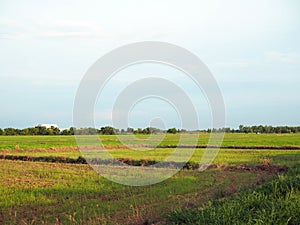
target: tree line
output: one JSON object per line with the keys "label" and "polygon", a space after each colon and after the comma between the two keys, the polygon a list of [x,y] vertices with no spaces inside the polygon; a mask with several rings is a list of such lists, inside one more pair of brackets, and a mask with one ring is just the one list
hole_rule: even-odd
{"label": "tree line", "polygon": [[175,134],[179,132],[183,132],[187,131],[183,129],[180,130],[175,128],[171,128],[167,130],[162,130],[157,128],[151,127],[143,128],[145,129],[139,128],[135,129],[133,128],[121,129],[117,129],[113,127],[109,126],[104,126],[99,129],[95,128],[79,128],[71,127],[67,129],[60,130],[59,128],[55,127],[46,128],[45,126],[37,126],[33,127],[21,129],[11,128],[0,129],[0,135],[5,136],[26,135],[30,136],[31,135],[83,135],[94,135],[98,134],[103,135],[128,134],[151,134],[166,133],[170,133]]}
{"label": "tree line", "polygon": [[239,132],[246,133],[296,133],[300,132],[300,126],[274,126],[276,127],[270,126],[261,126],[263,125],[255,126],[246,126],[240,125],[239,128]]}
{"label": "tree line", "polygon": [[109,126],[104,126],[99,129],[95,128],[79,128],[69,127],[71,128],[61,130],[57,127],[53,127],[47,128],[43,126],[39,126],[28,128],[21,129],[11,128],[0,129],[0,135],[4,136],[25,135],[76,135],[97,135],[95,134],[104,135],[127,134],[152,134],[167,133],[174,134],[178,133],[195,132],[201,132],[214,133],[218,132],[235,133],[296,133],[300,132],[300,126],[265,126],[261,125],[257,126],[248,126],[240,125],[238,129],[224,128],[216,128],[204,130],[190,131],[183,129],[170,128],[166,130],[162,130],[154,127],[140,128],[135,129],[133,128],[121,129],[117,129],[113,127]]}
{"label": "tree line", "polygon": [[264,133],[275,133],[279,134],[284,133],[296,133],[300,132],[300,126],[266,126],[260,125],[248,126],[240,125],[238,129],[225,128],[221,128],[215,129],[217,128],[212,129],[208,129],[205,131],[209,133],[212,132],[216,132],[235,133],[257,133],[255,134]]}

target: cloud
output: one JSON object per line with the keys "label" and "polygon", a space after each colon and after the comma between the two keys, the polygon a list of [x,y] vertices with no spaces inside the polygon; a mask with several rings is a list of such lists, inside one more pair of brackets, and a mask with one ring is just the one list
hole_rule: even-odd
{"label": "cloud", "polygon": [[42,37],[53,38],[74,37],[96,37],[103,36],[103,31],[98,24],[88,23],[80,21],[72,20],[45,20],[41,22],[35,22],[36,32],[35,36]]}
{"label": "cloud", "polygon": [[43,37],[47,37],[51,38],[52,37],[56,38],[63,37],[84,37],[91,36],[92,34],[91,32],[69,31],[65,32],[53,31],[45,31],[47,32],[40,33],[39,36]]}
{"label": "cloud", "polygon": [[246,68],[250,66],[250,63],[249,62],[241,61],[230,61],[226,62],[218,62],[210,64],[210,66],[218,68]]}
{"label": "cloud", "polygon": [[21,34],[13,33],[6,32],[4,33],[0,33],[0,39],[12,40],[19,39],[23,36]]}
{"label": "cloud", "polygon": [[79,21],[67,20],[53,20],[33,21],[29,21],[25,22],[10,20],[4,20],[0,22],[1,30],[0,39],[11,39],[15,40],[26,39],[43,38],[47,38],[82,37],[100,37],[105,35],[103,31],[98,24],[88,23]]}
{"label": "cloud", "polygon": [[270,62],[277,62],[289,64],[299,64],[300,62],[300,54],[295,52],[281,53],[283,52],[275,51],[269,51],[264,54],[267,61]]}
{"label": "cloud", "polygon": [[24,33],[26,32],[27,28],[21,24],[13,20],[9,20],[1,19],[0,22],[0,28],[1,30],[0,35],[0,39],[17,40],[23,39],[24,37]]}
{"label": "cloud", "polygon": [[95,39],[99,42],[99,39],[116,40],[129,40],[136,39],[138,40],[148,38],[160,38],[172,33],[171,28],[166,30],[166,25],[160,25],[155,27],[155,29],[144,24],[139,24],[139,23],[129,26],[127,22],[123,21],[116,25],[97,21],[72,20],[60,19],[52,19],[42,18],[39,20],[15,20],[13,19],[0,21],[0,39],[22,40],[31,39],[51,39],[74,38],[78,38]]}

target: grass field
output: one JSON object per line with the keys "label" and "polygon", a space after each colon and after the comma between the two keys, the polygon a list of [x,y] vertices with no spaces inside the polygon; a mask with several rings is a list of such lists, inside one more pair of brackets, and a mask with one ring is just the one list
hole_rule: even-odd
{"label": "grass field", "polygon": [[[286,165],[290,167],[288,174],[277,175],[269,171],[255,171],[234,169],[230,170],[224,170],[220,167],[200,172],[196,170],[182,170],[171,178],[155,185],[140,187],[123,186],[112,182],[100,176],[86,164],[75,164],[0,160],[1,174],[0,193],[0,224],[148,224],[154,223],[161,224],[196,224],[213,224],[213,220],[218,224],[239,224],[238,220],[251,224],[275,224],[284,221],[288,224],[296,224],[300,218],[294,215],[300,214],[299,200],[300,196],[299,168],[300,150],[236,149],[224,149],[220,150],[213,163],[234,166],[239,164],[258,165],[266,162],[277,165]],[[76,158],[81,155],[73,136],[0,136],[0,154],[36,156],[60,156]],[[226,134],[223,146],[300,146],[300,134],[287,134],[283,135],[269,134]],[[124,148],[115,136],[101,136],[102,141],[112,155],[117,158],[143,159],[161,161],[175,150],[171,148],[158,148],[147,151],[136,151]],[[179,135],[167,135],[160,144],[161,147],[178,144]],[[276,181],[278,187],[294,182],[286,188],[289,192],[273,195]],[[204,152],[204,148],[198,148],[190,160],[197,163]],[[199,145],[207,145],[209,134],[200,134]],[[156,137],[147,142],[147,136],[140,135],[138,138],[145,144],[152,145]],[[272,208],[282,213],[274,213],[273,220],[266,220],[272,211],[267,211]],[[257,207],[265,201],[270,202],[264,207]],[[287,208],[280,208],[276,201],[280,202]],[[240,215],[236,221],[232,220],[235,215]],[[139,146],[136,142],[127,141],[131,144]],[[289,216],[284,210],[292,211]],[[244,213],[250,211],[254,213]]]}
{"label": "grass field", "polygon": [[[36,149],[44,149],[64,147],[77,147],[76,141],[74,136],[0,136],[0,149],[13,150],[18,146],[21,150]],[[226,133],[223,142],[223,146],[300,146],[300,133],[292,134],[258,134]],[[106,146],[115,146],[122,145],[117,136],[111,135],[101,135],[101,139],[102,143]],[[159,145],[164,146],[177,144],[180,136],[179,134],[174,135],[168,133]],[[141,143],[150,145],[156,140],[160,140],[161,136],[158,134],[156,138],[150,139],[147,142],[148,135],[139,135],[138,137]],[[200,133],[199,138],[198,145],[205,145],[208,143],[209,135],[208,133]],[[137,144],[135,139],[130,143],[129,135],[126,143]],[[192,139],[195,134],[184,134]],[[82,139],[87,139],[87,136],[81,136]]]}

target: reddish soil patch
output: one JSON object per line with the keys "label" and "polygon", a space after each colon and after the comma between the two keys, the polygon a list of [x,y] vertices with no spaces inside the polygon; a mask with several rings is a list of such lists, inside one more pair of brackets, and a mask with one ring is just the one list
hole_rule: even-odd
{"label": "reddish soil patch", "polygon": [[240,164],[234,167],[230,167],[227,169],[232,170],[244,170],[257,172],[258,171],[263,171],[268,172],[273,174],[284,173],[288,172],[289,168],[286,166],[277,165],[267,164],[262,164],[254,166],[250,166],[246,164]]}

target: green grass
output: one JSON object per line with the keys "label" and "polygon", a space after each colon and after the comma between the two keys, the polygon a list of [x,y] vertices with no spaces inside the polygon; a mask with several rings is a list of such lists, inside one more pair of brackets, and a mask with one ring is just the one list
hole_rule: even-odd
{"label": "green grass", "polygon": [[[262,162],[266,158],[271,158],[273,164],[285,164],[289,165],[294,163],[295,161],[300,160],[299,156],[300,150],[260,150],[232,149],[220,149],[219,152],[213,162],[213,164],[221,164],[234,165],[243,163],[250,164],[257,164]],[[174,149],[165,148],[160,148],[152,150],[146,151],[142,151],[126,149],[110,149],[109,152],[114,158],[130,158],[136,160],[142,159],[160,161],[165,160],[168,156],[174,152]],[[75,159],[82,155],[80,151],[75,149],[72,150],[64,149],[33,150],[23,150],[19,151],[15,150],[1,150],[0,154],[7,154],[14,155],[39,157],[40,156],[57,156],[74,158]],[[190,160],[191,162],[196,163],[200,163],[201,158],[205,150],[206,149],[196,149]],[[180,150],[185,151],[185,148]],[[180,161],[180,156],[177,160]],[[289,156],[288,160],[285,159]],[[96,154],[97,158],[99,156]]]}
{"label": "green grass", "polygon": [[[82,155],[82,153],[76,148],[77,146],[74,136],[0,136],[0,154],[23,155],[36,157],[41,156],[60,156],[64,157],[77,158]],[[296,146],[300,146],[300,134],[286,134],[282,135],[272,134],[226,134],[224,139],[223,146]],[[173,153],[174,149],[165,149],[159,148],[146,151],[141,147],[137,146],[131,136],[127,135],[122,136],[126,141],[127,144],[135,144],[137,150],[127,149],[122,148],[123,144],[120,143],[117,136],[109,135],[100,136],[104,145],[109,147],[109,151],[115,158],[122,158],[143,159],[160,161],[165,159],[168,156]],[[265,150],[231,150],[221,149],[214,162],[214,163],[229,164],[258,162],[262,160],[263,158],[280,154],[294,154],[298,151],[286,150],[271,151]],[[180,135],[176,135],[168,134],[160,144],[161,146],[174,145],[178,142]],[[199,162],[205,149],[196,149],[191,161],[195,162]],[[207,144],[209,135],[202,133],[200,136],[199,145],[203,145]],[[149,144],[153,143],[162,138],[160,135],[154,135]],[[146,135],[139,135],[138,139],[143,140],[143,144],[147,144]],[[89,142],[89,136],[81,136],[80,138],[87,141],[89,146],[94,144]],[[185,139],[193,139],[194,134],[184,134]],[[82,156],[86,155],[84,151]]]}
{"label": "green grass", "polygon": [[261,186],[250,189],[230,198],[226,198],[221,200],[217,200],[204,204],[196,210],[194,209],[181,209],[170,214],[168,224],[189,224],[193,225],[202,224],[229,224],[282,224],[299,224],[300,220],[300,166],[296,165],[292,171],[285,175],[279,175],[273,180],[268,182]]}
{"label": "green grass", "polygon": [[96,224],[108,222],[115,224],[134,223],[140,223],[148,220],[150,221],[162,219],[167,213],[171,211],[187,205],[197,205],[201,202],[205,202],[217,192],[220,186],[226,186],[227,183],[236,183],[236,189],[255,183],[263,175],[250,172],[240,173],[232,172],[228,171],[221,174],[218,170],[211,170],[204,173],[192,171],[182,171],[170,179],[155,185],[143,187],[133,187],[120,185],[109,181],[101,177],[92,170],[86,165],[74,165],[47,163],[42,163],[7,161],[0,162],[1,172],[0,178],[2,182],[0,185],[0,206],[2,213],[0,213],[0,219],[4,223],[14,223],[18,224],[23,222],[28,223],[34,222],[37,224],[44,222],[48,224],[53,224],[56,220],[63,224],[86,223]]}
{"label": "green grass", "polygon": [[[182,170],[171,178],[155,185],[140,187],[123,186],[112,182],[100,176],[87,165],[72,164],[0,160],[0,224],[140,224],[147,222],[179,223],[219,224],[225,222],[238,224],[238,220],[250,224],[284,224],[291,216],[290,225],[294,221],[299,222],[299,175],[300,150],[260,150],[238,149],[221,149],[213,163],[234,165],[243,163],[255,165],[263,162],[265,158],[270,159],[272,164],[286,165],[293,168],[289,174],[280,176],[272,180],[272,175],[266,172],[208,170],[201,172],[194,170]],[[0,154],[6,154],[36,156],[62,156],[76,158],[81,155],[73,136],[0,136]],[[125,136],[127,144],[135,145],[139,150],[124,149],[116,136],[101,136],[104,145],[109,147],[108,151],[116,158],[122,158],[143,159],[161,161],[171,154],[175,150],[170,148],[159,148],[147,151],[139,145],[157,143],[161,137],[157,135],[147,142],[147,136],[139,134],[138,138],[143,142],[137,142],[129,136]],[[300,134],[287,134],[283,135],[269,134],[227,134],[222,146],[300,146]],[[167,135],[159,145],[175,145],[178,141],[179,135]],[[205,149],[196,149],[190,161],[199,162]],[[209,134],[201,134],[198,145],[203,145],[207,144]],[[89,136],[83,136],[79,138],[89,140]],[[260,187],[251,187],[261,183],[265,183]],[[229,197],[242,190],[239,195]],[[170,220],[165,220],[170,213]],[[192,137],[185,133],[187,139]],[[229,220],[236,216],[236,220]],[[283,188],[289,191],[282,192]]]}
{"label": "green grass", "polygon": [[[0,136],[0,150],[12,150],[16,148],[17,145],[21,150],[34,149],[44,149],[66,147],[77,147],[76,141],[74,136]],[[300,146],[300,133],[292,134],[249,134],[229,133],[226,134],[223,142],[223,146]],[[158,144],[162,146],[172,145],[176,145],[180,137],[180,134],[173,135],[168,133],[165,137],[161,135],[155,135],[147,141],[148,135],[138,135],[136,139],[131,138],[129,135],[123,135],[125,138],[127,144],[139,145],[142,144],[154,145]],[[122,145],[117,136],[111,135],[102,135],[100,136],[102,143],[106,146],[115,146]],[[199,138],[198,145],[206,145],[208,142],[209,134],[201,133]],[[183,134],[183,135],[187,141],[186,144],[189,144],[189,140],[193,141],[197,134]],[[88,141],[90,136],[81,136],[80,139]],[[86,143],[88,145],[94,143]]]}
{"label": "green grass", "polygon": [[16,148],[17,145],[20,149],[24,150],[29,149],[48,149],[52,147],[76,147],[77,145],[74,136],[0,136],[0,149],[12,150]]}

